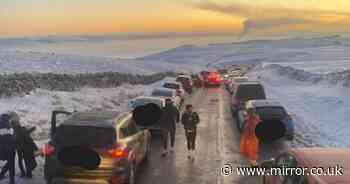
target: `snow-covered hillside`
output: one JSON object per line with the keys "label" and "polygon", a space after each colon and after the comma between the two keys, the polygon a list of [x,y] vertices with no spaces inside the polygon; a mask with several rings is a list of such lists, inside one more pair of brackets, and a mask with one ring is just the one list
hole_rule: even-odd
{"label": "snow-covered hillside", "polygon": [[19,73],[27,72],[28,73],[70,73],[68,74],[87,73],[112,72],[116,72],[136,74],[150,74],[169,71],[199,71],[196,67],[183,64],[172,63],[154,62],[139,60],[122,59],[107,57],[82,56],[78,55],[70,55],[50,53],[14,51],[0,51],[0,74]]}
{"label": "snow-covered hillside", "polygon": [[[75,73],[98,72],[112,71],[117,72],[144,74],[165,71],[182,71],[195,72],[207,67],[219,66],[232,63],[280,63],[297,67],[306,68],[315,72],[335,71],[350,67],[349,61],[350,55],[350,41],[337,36],[329,37],[306,39],[299,38],[280,40],[263,40],[220,44],[196,45],[185,45],[166,51],[139,58],[129,59],[122,59],[113,57],[89,56],[89,52],[76,55],[68,54],[59,54],[52,51],[42,52],[22,51],[14,49],[4,49],[4,46],[0,47],[0,73],[27,72],[39,72],[44,73],[48,72],[59,73]],[[325,63],[330,63],[328,68],[324,67]]]}

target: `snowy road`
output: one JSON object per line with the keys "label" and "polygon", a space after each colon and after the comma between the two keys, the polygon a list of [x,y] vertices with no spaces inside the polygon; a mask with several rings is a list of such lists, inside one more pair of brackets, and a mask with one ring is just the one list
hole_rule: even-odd
{"label": "snowy road", "polygon": [[[211,88],[209,89],[202,89],[198,91],[187,100],[187,103],[193,103],[201,118],[201,122],[198,128],[197,147],[196,157],[194,161],[189,160],[187,157],[185,137],[183,129],[179,124],[177,129],[175,153],[170,154],[166,157],[161,157],[161,145],[159,136],[153,136],[153,148],[151,156],[148,162],[141,167],[137,179],[137,183],[144,184],[215,184],[254,184],[258,183],[260,178],[249,176],[236,176],[235,169],[230,176],[222,176],[220,170],[226,164],[231,164],[233,169],[240,166],[247,166],[246,161],[239,155],[239,134],[236,128],[235,122],[232,118],[229,105],[230,99],[229,94],[222,88]],[[278,143],[271,145],[261,145],[260,150],[260,160],[265,160],[288,148],[285,143]],[[16,180],[20,184],[44,184],[42,166],[36,170],[34,180],[20,179]],[[1,184],[7,183],[7,179],[0,182]]]}
{"label": "snowy road", "polygon": [[[161,148],[160,137],[154,137],[152,157],[140,170],[140,174],[137,179],[139,184],[179,184],[177,183],[186,184],[228,184],[236,183],[253,184],[258,183],[259,177],[248,177],[238,176],[234,173],[229,176],[221,176],[220,169],[226,164],[231,164],[233,168],[241,166],[246,166],[247,163],[242,158],[239,153],[239,135],[231,115],[229,105],[229,95],[224,89],[218,88],[212,88],[199,91],[191,98],[190,103],[194,104],[201,118],[201,122],[198,128],[197,147],[196,157],[194,161],[189,160],[187,156],[184,131],[180,124],[178,125],[176,139],[175,152],[165,157],[161,157],[160,152]],[[274,145],[262,145],[261,150],[261,160],[266,159],[273,156],[272,152],[282,151],[286,146],[282,143],[277,143]]]}

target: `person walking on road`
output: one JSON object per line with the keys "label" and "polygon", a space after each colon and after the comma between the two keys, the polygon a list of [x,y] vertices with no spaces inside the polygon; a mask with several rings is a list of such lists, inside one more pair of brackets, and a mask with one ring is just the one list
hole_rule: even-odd
{"label": "person walking on road", "polygon": [[8,114],[4,114],[0,116],[0,160],[5,161],[6,161],[6,163],[2,168],[0,172],[0,180],[4,179],[7,172],[9,171],[9,183],[11,184],[15,184],[15,164],[16,146],[14,132],[11,126],[10,121],[10,117]]}
{"label": "person walking on road", "polygon": [[255,134],[255,129],[258,123],[261,122],[260,118],[255,112],[253,109],[247,109],[247,116],[245,120],[245,125],[241,136],[240,143],[240,150],[241,154],[247,158],[249,162],[252,167],[256,167],[257,165],[258,155],[258,151],[259,141]]}
{"label": "person walking on road", "polygon": [[[32,171],[37,167],[37,163],[35,159],[35,153],[38,149],[38,148],[31,136],[30,133],[34,131],[36,127],[29,129],[29,130],[24,127],[21,126],[19,117],[15,112],[11,112],[10,115],[11,119],[11,123],[14,130],[14,134],[16,138],[16,147],[18,158],[18,164],[21,171],[21,177],[33,178],[32,177]],[[23,160],[25,164],[25,170],[23,164]]]}
{"label": "person walking on road", "polygon": [[162,115],[160,121],[160,125],[162,133],[163,149],[162,156],[165,156],[168,152],[168,141],[170,135],[170,137],[171,147],[170,152],[174,152],[173,151],[175,143],[176,123],[178,123],[180,119],[180,114],[179,110],[175,107],[172,100],[170,99],[166,99],[166,104],[164,108],[163,109]]}
{"label": "person walking on road", "polygon": [[189,105],[186,105],[186,109],[182,116],[181,121],[184,127],[186,137],[187,141],[187,148],[189,153],[188,157],[191,158],[193,158],[194,151],[195,151],[196,144],[197,125],[199,124],[200,120],[198,113],[193,111],[193,107],[191,104],[187,104]]}

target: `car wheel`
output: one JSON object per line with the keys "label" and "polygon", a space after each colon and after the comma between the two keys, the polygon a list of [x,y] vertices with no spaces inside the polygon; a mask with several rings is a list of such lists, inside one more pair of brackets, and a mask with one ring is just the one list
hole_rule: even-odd
{"label": "car wheel", "polygon": [[134,164],[131,164],[129,169],[129,173],[128,180],[126,183],[127,184],[136,184],[135,177],[135,169]]}

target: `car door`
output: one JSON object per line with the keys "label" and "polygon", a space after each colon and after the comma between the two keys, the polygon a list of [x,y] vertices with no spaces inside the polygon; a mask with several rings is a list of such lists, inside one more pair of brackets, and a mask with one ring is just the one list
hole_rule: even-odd
{"label": "car door", "polygon": [[146,148],[146,141],[144,138],[143,131],[138,128],[136,124],[131,117],[126,123],[125,125],[121,127],[122,134],[124,135],[123,141],[128,147],[131,150],[133,157],[137,163],[141,162],[144,156]]}

